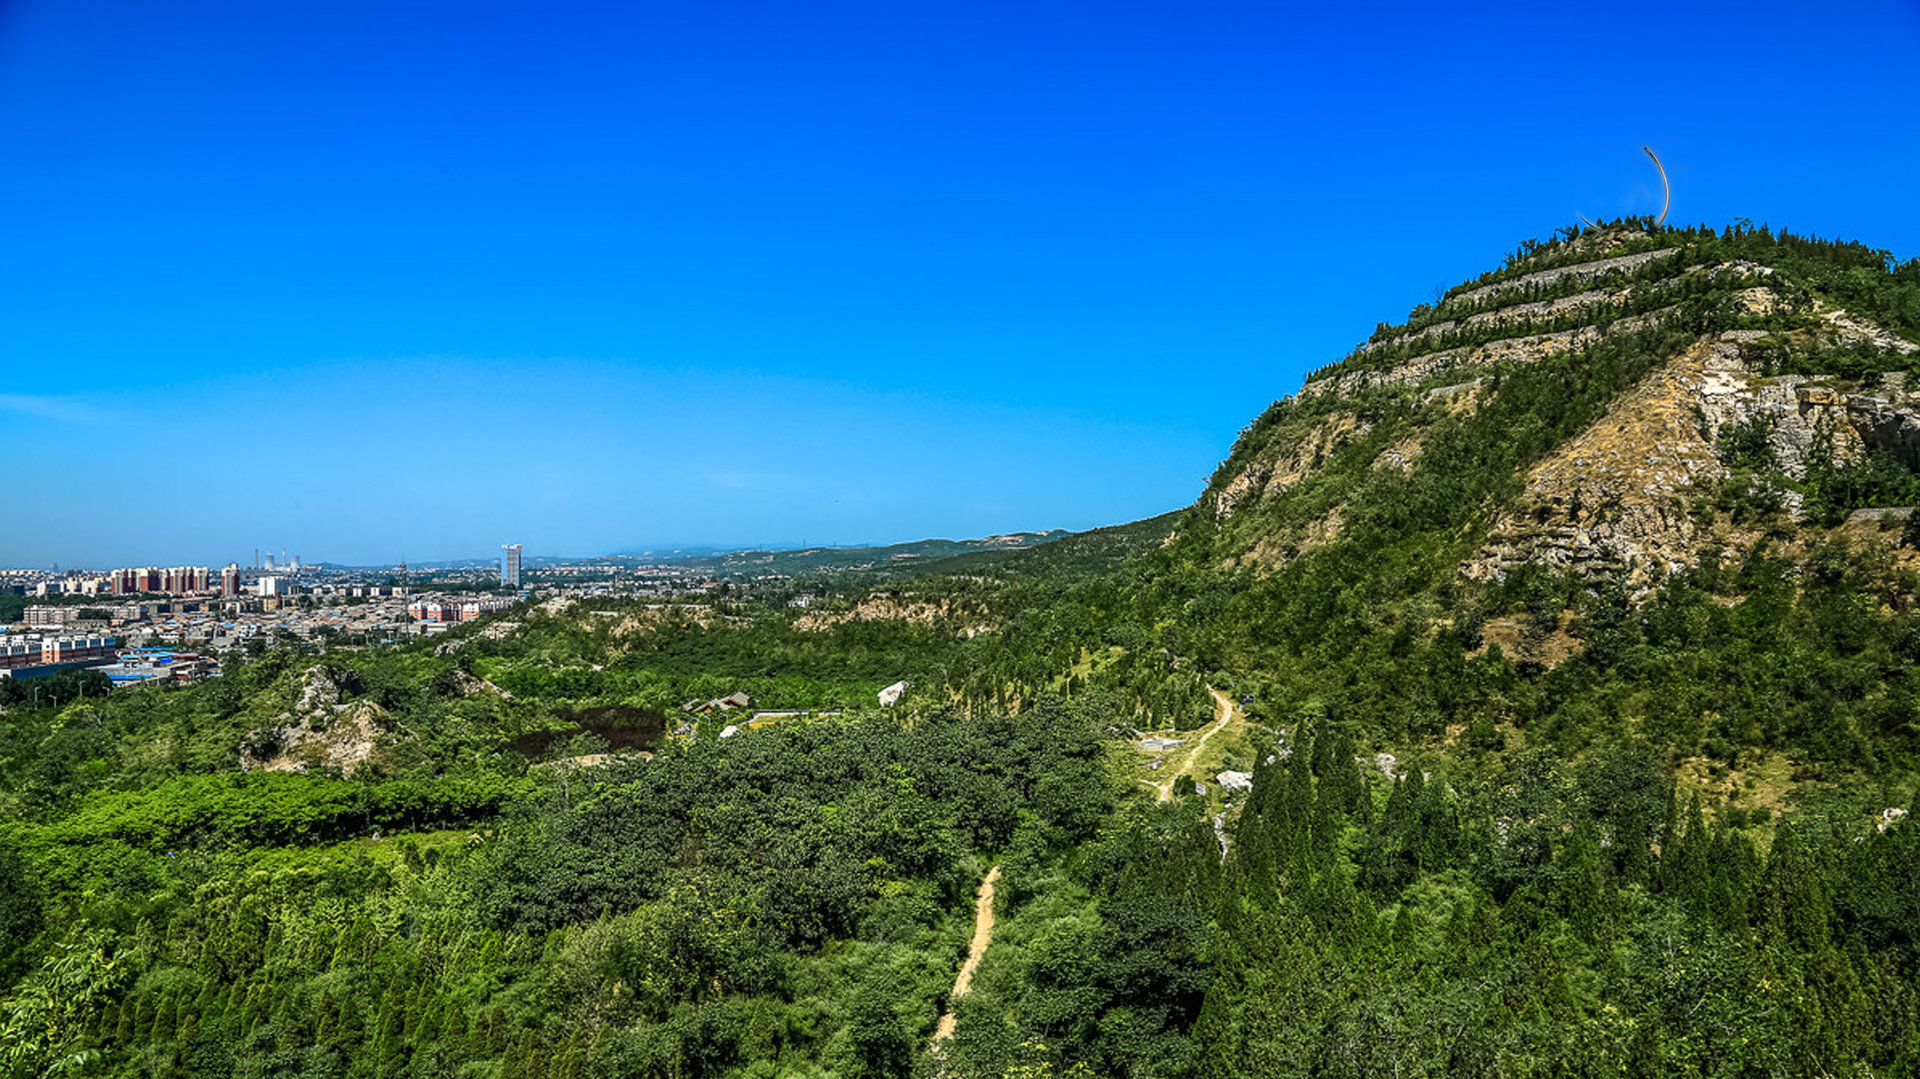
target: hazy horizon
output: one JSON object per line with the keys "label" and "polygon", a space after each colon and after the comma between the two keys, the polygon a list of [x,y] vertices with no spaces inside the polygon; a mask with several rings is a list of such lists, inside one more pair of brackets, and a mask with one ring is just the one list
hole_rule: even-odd
{"label": "hazy horizon", "polygon": [[[853,550],[899,546],[925,542],[964,542],[982,540],[1003,535],[1060,533],[1071,534],[1091,530],[1039,527],[1012,529],[977,535],[921,536],[857,539],[844,542],[825,542],[808,539],[751,541],[720,544],[701,542],[630,544],[616,549],[593,552],[537,551],[523,547],[523,564],[531,566],[543,561],[572,562],[604,558],[695,557],[753,551],[790,552],[813,550]],[[263,569],[270,558],[276,566],[286,566],[296,557],[303,567],[329,566],[352,569],[378,569],[397,566],[403,559],[411,567],[464,563],[500,563],[497,544],[494,554],[478,553],[429,554],[363,562],[337,559],[287,548],[284,552],[287,562],[282,562],[283,549],[259,549]],[[107,563],[59,563],[59,571],[104,571],[131,566],[203,565],[216,569],[231,562],[252,569],[253,552],[249,547],[245,557],[145,559]],[[48,569],[49,565],[0,563],[0,569]],[[1115,521],[1108,525],[1129,524],[1133,521]]]}

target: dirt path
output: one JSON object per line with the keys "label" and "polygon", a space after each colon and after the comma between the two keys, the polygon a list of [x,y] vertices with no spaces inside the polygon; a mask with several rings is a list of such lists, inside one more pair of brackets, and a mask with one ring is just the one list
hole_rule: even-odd
{"label": "dirt path", "polygon": [[1224,728],[1238,715],[1238,706],[1226,693],[1209,687],[1209,691],[1216,701],[1217,717],[1180,757],[1177,763],[1166,768],[1170,775],[1162,782],[1154,785],[1158,793],[1157,800],[1162,802],[1171,800],[1174,781],[1195,763],[1207,741]]}
{"label": "dirt path", "polygon": [[950,995],[946,1012],[939,1018],[933,1040],[936,1044],[953,1035],[956,1022],[955,1001],[970,991],[971,981],[985,951],[990,943],[995,925],[994,904],[995,885],[1000,875],[1000,867],[995,865],[982,881],[976,901],[975,926],[967,957],[957,977]]}

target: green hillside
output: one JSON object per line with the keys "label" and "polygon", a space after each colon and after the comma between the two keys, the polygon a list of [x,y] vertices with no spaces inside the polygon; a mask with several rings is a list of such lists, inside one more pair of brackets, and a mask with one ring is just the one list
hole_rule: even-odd
{"label": "green hillside", "polygon": [[[0,694],[0,1051],[5,1076],[1129,1076],[1910,1075],[1920,1071],[1920,756],[1920,402],[1920,263],[1765,229],[1657,229],[1636,220],[1524,244],[1495,269],[1389,325],[1254,420],[1191,507],[1126,526],[978,545],[734,557],[725,595],[658,602],[533,603],[427,641],[369,652],[272,652],[197,687],[70,698],[57,709]],[[972,940],[983,948],[964,996],[952,993]],[[975,891],[990,879],[991,933],[976,924]],[[699,707],[738,691],[749,708]]]}
{"label": "green hillside", "polygon": [[661,561],[708,572],[721,578],[743,578],[860,575],[869,579],[918,574],[929,564],[971,555],[994,559],[1060,540],[1074,534],[1061,530],[1024,532],[967,540],[930,539],[887,545],[856,547],[818,547],[784,550],[747,550],[708,555],[668,557]]}
{"label": "green hillside", "polygon": [[1049,580],[1078,580],[1105,575],[1163,544],[1171,534],[1180,514],[1172,512],[1134,522],[1067,534],[1043,545],[975,551],[957,554],[924,563],[914,569],[918,576],[958,575],[1001,570],[1010,578]]}

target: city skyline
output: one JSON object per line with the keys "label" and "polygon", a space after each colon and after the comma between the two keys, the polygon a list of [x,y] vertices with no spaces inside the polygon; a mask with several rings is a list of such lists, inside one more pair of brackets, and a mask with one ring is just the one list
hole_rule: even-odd
{"label": "city skyline", "polygon": [[[691,543],[663,544],[609,551],[577,552],[524,552],[524,545],[493,545],[499,549],[520,548],[522,569],[543,565],[585,563],[607,560],[642,563],[758,551],[859,550],[889,546],[896,543],[943,539],[978,540],[992,537],[915,537],[909,541],[862,541],[846,543],[814,543],[803,540],[732,544]],[[375,572],[448,568],[501,568],[505,556],[482,553],[457,553],[443,557],[411,560],[400,558],[355,563],[325,558],[303,560],[297,564],[277,564],[263,557],[259,565],[242,561],[189,557],[178,565],[207,570],[216,582],[224,570],[231,569],[247,575],[282,574],[297,571],[342,571]],[[91,564],[55,562],[39,565],[0,562],[0,573],[36,573],[66,576],[87,575],[102,577],[130,568],[168,570],[176,567],[148,558],[139,568],[106,563]]]}
{"label": "city skyline", "polygon": [[1260,4],[708,4],[508,6],[349,2],[312,8],[222,3],[169,11],[95,1],[23,0],[0,8],[0,313],[8,326],[0,416],[10,440],[0,475],[36,523],[0,532],[0,565],[249,562],[227,537],[269,536],[341,565],[496,557],[501,535],[570,558],[657,547],[847,545],[1116,524],[1188,505],[1241,429],[1304,379],[1444,287],[1494,267],[1517,244],[1589,218],[1658,213],[1663,185],[1640,147],[1656,149],[1672,182],[1672,224],[1762,222],[1920,257],[1920,224],[1906,204],[1920,149],[1887,114],[1920,47],[1920,9],[1897,0],[1845,3],[1816,21],[1780,2],[1723,11],[1639,3],[1592,13],[1555,6],[1293,10]]}

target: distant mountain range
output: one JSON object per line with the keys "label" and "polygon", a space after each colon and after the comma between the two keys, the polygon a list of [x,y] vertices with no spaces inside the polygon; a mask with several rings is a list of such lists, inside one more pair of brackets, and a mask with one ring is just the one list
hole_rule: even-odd
{"label": "distant mountain range", "polygon": [[1062,529],[1037,532],[1019,532],[965,540],[929,539],[886,545],[855,547],[810,547],[784,550],[772,549],[679,549],[670,551],[626,552],[620,557],[655,563],[707,569],[717,575],[795,575],[858,571],[909,571],[935,561],[967,555],[1011,553],[1055,542],[1076,534]]}
{"label": "distant mountain range", "polygon": [[[886,545],[781,547],[735,547],[708,545],[631,549],[600,556],[560,557],[527,554],[523,564],[528,567],[559,566],[612,562],[637,566],[664,565],[706,569],[718,575],[787,575],[911,567],[953,557],[978,554],[990,557],[1029,549],[1083,533],[1058,529],[1010,533],[962,540],[932,538]],[[498,566],[498,559],[439,559],[410,563],[411,571],[478,569]],[[379,572],[395,568],[391,565],[352,566],[322,562],[310,568]]]}

